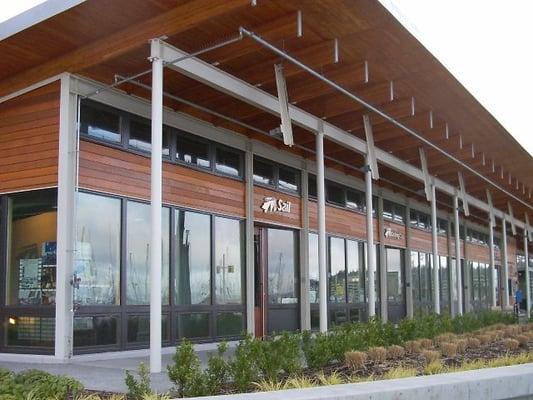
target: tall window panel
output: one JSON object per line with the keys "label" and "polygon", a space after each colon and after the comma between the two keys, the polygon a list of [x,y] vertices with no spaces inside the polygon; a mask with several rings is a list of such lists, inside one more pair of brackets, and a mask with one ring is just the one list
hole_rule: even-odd
{"label": "tall window panel", "polygon": [[364,303],[365,299],[364,274],[363,269],[364,271],[363,245],[359,242],[351,240],[346,240],[347,282],[347,287],[348,303]]}
{"label": "tall window panel", "polygon": [[219,217],[215,217],[214,227],[215,231],[215,292],[217,304],[242,304],[243,251],[242,247],[243,227],[242,223],[238,220]]}
{"label": "tall window panel", "polygon": [[29,192],[8,196],[7,235],[6,301],[7,305],[50,305],[55,303],[56,283],[56,242],[57,210],[57,190],[45,190]]}
{"label": "tall window panel", "polygon": [[330,253],[330,268],[329,291],[329,301],[332,303],[346,303],[346,293],[345,289],[346,281],[346,270],[345,247],[345,243],[344,239],[332,237],[331,236],[329,245]]}
{"label": "tall window panel", "polygon": [[310,303],[319,303],[319,265],[318,242],[318,235],[314,233],[309,233],[309,268],[310,290],[309,296],[310,298]]}
{"label": "tall window panel", "polygon": [[298,302],[298,281],[297,283],[298,270],[296,262],[296,246],[295,235],[293,231],[276,229],[268,229],[268,234],[267,238],[268,242],[268,293],[269,303],[274,304],[289,304]]}
{"label": "tall window panel", "polygon": [[[150,226],[150,205],[131,201],[127,202],[127,218],[126,225],[127,233],[126,252],[127,256],[126,263],[127,268],[126,275],[127,279],[126,298],[127,304],[134,305],[142,305],[149,304],[150,300],[150,268],[151,262],[150,239],[150,229],[146,228]],[[162,208],[162,263],[161,267],[162,271],[162,304],[168,304],[169,300],[169,239],[170,229],[169,225],[170,221],[169,217],[170,213],[168,208]]]}
{"label": "tall window panel", "polygon": [[79,193],[77,209],[77,249],[75,258],[74,271],[81,280],[79,288],[75,293],[75,301],[82,305],[118,305],[120,301],[120,257],[121,217],[121,200],[87,193]]}
{"label": "tall window panel", "polygon": [[209,215],[202,214],[188,211],[176,211],[175,215],[176,219],[177,241],[176,250],[176,279],[175,277],[176,303],[182,305],[207,304],[211,304],[211,219]]}
{"label": "tall window panel", "polygon": [[403,273],[402,251],[398,249],[387,248],[386,251],[387,284],[387,296],[389,301],[396,302],[404,302]]}
{"label": "tall window panel", "polygon": [[449,275],[448,258],[444,256],[440,256],[439,259],[440,264],[439,273],[440,292],[441,310],[449,312],[450,310],[450,294]]}
{"label": "tall window panel", "polygon": [[419,253],[415,251],[411,251],[411,270],[412,292],[413,302],[415,303],[415,307],[419,307],[420,297],[420,276],[419,257]]}

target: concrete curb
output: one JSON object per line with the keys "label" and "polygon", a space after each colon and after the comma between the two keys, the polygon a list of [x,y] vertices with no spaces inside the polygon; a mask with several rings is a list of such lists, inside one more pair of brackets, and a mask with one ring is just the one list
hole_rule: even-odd
{"label": "concrete curb", "polygon": [[230,395],[202,397],[196,399],[213,400],[235,399],[240,400],[316,400],[320,399],[341,400],[398,400],[402,399],[425,400],[469,400],[473,399],[494,400],[521,398],[528,396],[533,396],[533,363],[513,366],[417,377],[353,384],[336,385],[323,387]]}

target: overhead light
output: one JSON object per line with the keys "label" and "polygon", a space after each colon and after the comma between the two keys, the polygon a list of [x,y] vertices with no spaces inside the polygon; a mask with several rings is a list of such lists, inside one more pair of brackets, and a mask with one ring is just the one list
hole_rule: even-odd
{"label": "overhead light", "polygon": [[279,127],[272,128],[274,129],[269,130],[269,135],[273,137],[280,137],[282,136],[282,132],[281,127],[277,126]]}
{"label": "overhead light", "polygon": [[8,321],[10,325],[16,325],[16,319],[12,317],[10,317]]}

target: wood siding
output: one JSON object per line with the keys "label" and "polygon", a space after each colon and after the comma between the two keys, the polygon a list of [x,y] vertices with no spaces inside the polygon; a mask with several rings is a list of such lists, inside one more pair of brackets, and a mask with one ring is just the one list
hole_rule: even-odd
{"label": "wood siding", "polygon": [[407,247],[406,246],[406,226],[399,224],[386,220],[384,220],[383,225],[383,229],[390,228],[393,232],[397,232],[401,234],[401,238],[397,238],[389,236],[384,238],[384,245],[403,248]]}
{"label": "wood siding", "polygon": [[[301,198],[283,193],[259,186],[254,186],[254,217],[255,221],[260,223],[286,226],[296,228],[300,228],[302,219],[301,212]],[[261,208],[263,202],[266,197],[271,197],[291,202],[291,209],[290,213],[272,212],[274,213],[265,213]]]}
{"label": "wood siding", "polygon": [[[80,143],[80,169],[79,184],[81,188],[148,200],[150,192],[150,158],[83,140]],[[245,195],[244,182],[203,172],[190,168],[163,162],[163,202],[169,204],[218,213],[243,217],[245,208]]]}
{"label": "wood siding", "polygon": [[482,262],[486,263],[490,263],[490,254],[489,247],[481,245],[466,242],[466,251],[468,260]]}
{"label": "wood siding", "polygon": [[57,186],[58,178],[59,122],[59,112],[60,86],[59,82],[55,82],[0,104],[0,193],[4,193]]}

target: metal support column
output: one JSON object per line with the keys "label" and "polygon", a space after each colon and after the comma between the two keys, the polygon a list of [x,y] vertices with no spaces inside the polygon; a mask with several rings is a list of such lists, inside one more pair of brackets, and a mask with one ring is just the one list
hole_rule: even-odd
{"label": "metal support column", "polygon": [[436,191],[435,186],[433,183],[431,186],[431,207],[432,229],[432,243],[433,277],[433,295],[434,311],[436,314],[440,314],[440,301],[439,268],[438,239],[437,232],[437,219],[436,196]]}
{"label": "metal support column", "polygon": [[254,246],[254,196],[253,173],[253,149],[251,140],[247,145],[245,156],[245,178],[246,192],[245,196],[246,202],[246,290],[246,322],[247,332],[251,334],[255,334],[255,285]]}
{"label": "metal support column", "polygon": [[327,304],[327,283],[328,279],[326,261],[326,229],[325,206],[325,184],[324,161],[324,136],[322,123],[320,123],[316,138],[316,152],[317,174],[317,203],[318,225],[318,244],[319,278],[319,302],[320,332],[326,332],[328,327]]}
{"label": "metal support column", "polygon": [[406,205],[406,212],[404,218],[405,223],[406,227],[405,231],[406,233],[406,248],[405,255],[406,293],[406,313],[408,318],[413,318],[414,316],[413,284],[411,264],[411,230],[409,229],[410,213],[410,207],[409,202]]}
{"label": "metal support column", "polygon": [[378,219],[379,245],[379,261],[380,302],[380,318],[382,322],[388,322],[388,300],[387,277],[386,251],[384,243],[385,236],[384,232],[383,203],[383,199],[380,195],[378,198],[378,209],[377,215]]}
{"label": "metal support column", "polygon": [[375,260],[374,238],[373,225],[372,202],[372,174],[368,158],[367,156],[366,163],[365,181],[366,185],[366,212],[367,234],[367,257],[368,266],[367,264],[368,278],[368,318],[371,318],[375,316]]}
{"label": "metal support column", "polygon": [[73,272],[75,240],[75,221],[77,158],[77,136],[75,127],[76,115],[76,96],[70,93],[70,77],[67,73],[61,76],[59,129],[58,183],[57,202],[57,275],[55,333],[55,358],[63,362],[67,361],[72,355],[73,318],[73,292],[71,282]]}
{"label": "metal support column", "polygon": [[308,193],[308,177],[307,164],[304,160],[304,163],[301,175],[302,199],[302,228],[300,232],[300,273],[301,313],[301,330],[311,330],[310,304],[309,291],[310,291],[309,264],[309,216]]}
{"label": "metal support column", "polygon": [[163,110],[163,61],[160,55],[160,40],[151,40],[152,83],[151,126],[151,200],[150,209],[151,213],[150,272],[150,373],[161,373],[161,323],[162,319],[161,280],[162,240],[161,230],[162,220],[161,216],[162,210],[162,146]]}
{"label": "metal support column", "polygon": [[531,316],[531,289],[530,278],[529,265],[528,242],[528,234],[527,230],[524,230],[524,243],[525,265],[525,270],[526,292],[526,299],[527,315],[529,319]]}
{"label": "metal support column", "polygon": [[496,279],[495,258],[494,251],[494,228],[493,224],[491,220],[489,220],[489,250],[490,272],[490,287],[491,293],[490,297],[491,301],[491,308],[495,308],[497,303],[497,299],[496,290],[497,290]]}
{"label": "metal support column", "polygon": [[456,194],[453,198],[454,218],[454,229],[455,251],[457,284],[457,315],[463,315],[463,301],[461,265],[460,235],[459,208],[458,196]]}
{"label": "metal support column", "polygon": [[508,264],[507,241],[506,221],[504,217],[502,220],[502,241],[501,246],[502,256],[503,278],[503,300],[502,304],[504,309],[508,309],[510,307],[509,290],[509,283],[508,285],[509,277]]}

